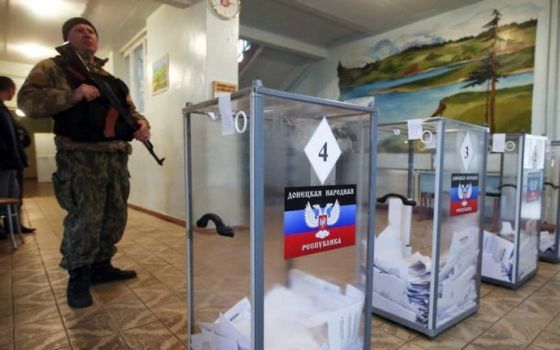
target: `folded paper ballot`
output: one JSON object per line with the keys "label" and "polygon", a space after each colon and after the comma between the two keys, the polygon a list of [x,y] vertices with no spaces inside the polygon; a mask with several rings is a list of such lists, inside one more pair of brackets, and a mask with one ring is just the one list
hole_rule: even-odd
{"label": "folded paper ballot", "polygon": [[548,252],[553,253],[554,251],[554,246],[556,238],[556,234],[554,233],[550,233],[547,231],[540,231],[540,236],[539,251],[545,253],[543,252]]}
{"label": "folded paper ballot", "polygon": [[520,236],[519,255],[518,276],[519,281],[537,269],[538,265],[538,235],[534,234],[528,234],[524,232],[520,232]]}
{"label": "folded paper ballot", "polygon": [[482,276],[504,281],[511,282],[513,261],[514,244],[509,240],[487,231],[484,231],[483,240],[482,269]]}
{"label": "folded paper ballot", "polygon": [[[407,236],[398,231],[404,226],[395,224],[394,216],[375,241],[373,295],[372,303],[374,307],[409,321],[415,322],[427,327],[429,317],[430,295],[432,279],[432,262],[430,257],[424,256],[417,252],[410,254],[402,249],[403,243],[401,238]],[[445,261],[439,273],[437,323],[439,325],[476,306],[477,291],[474,277],[476,271],[478,251],[478,227],[473,226],[464,228],[459,232],[454,232],[449,250],[441,261]],[[394,203],[389,202],[389,213]]]}
{"label": "folded paper ballot", "polygon": [[[278,350],[292,349],[297,350],[347,350],[360,349],[362,344],[360,336],[364,295],[362,291],[349,284],[345,290],[334,284],[298,270],[291,270],[289,274],[290,288],[278,285],[272,288],[264,297],[265,321],[265,349]],[[248,298],[244,298],[220,316],[214,323],[199,322],[202,333],[191,335],[191,349],[196,350],[241,350],[250,349],[251,329],[251,305]]]}

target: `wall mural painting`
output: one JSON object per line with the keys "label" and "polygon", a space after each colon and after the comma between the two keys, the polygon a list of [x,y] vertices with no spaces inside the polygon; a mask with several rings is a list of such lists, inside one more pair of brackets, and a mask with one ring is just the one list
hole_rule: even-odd
{"label": "wall mural painting", "polygon": [[447,19],[431,29],[436,31],[410,34],[413,28],[405,27],[409,33],[390,33],[389,37],[377,36],[371,45],[360,45],[359,49],[353,48],[338,64],[338,75],[341,100],[375,95],[375,104],[381,110],[381,123],[410,119],[442,116],[481,125],[486,123],[492,132],[530,132],[535,48],[538,7],[533,3],[510,4],[506,6],[463,11],[458,19],[456,10],[445,17],[439,16],[435,19]]}

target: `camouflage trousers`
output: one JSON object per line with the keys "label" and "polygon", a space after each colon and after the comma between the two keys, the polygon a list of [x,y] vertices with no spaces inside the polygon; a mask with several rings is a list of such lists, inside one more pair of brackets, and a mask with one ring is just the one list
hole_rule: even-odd
{"label": "camouflage trousers", "polygon": [[61,265],[69,270],[101,261],[108,260],[116,253],[116,244],[122,238],[127,220],[127,201],[129,194],[129,174],[127,166],[128,156],[127,152],[100,152],[84,150],[58,150],[56,156],[57,170],[52,176],[56,197],[61,207],[68,212],[64,220],[64,227],[63,238],[60,249],[63,256]]}

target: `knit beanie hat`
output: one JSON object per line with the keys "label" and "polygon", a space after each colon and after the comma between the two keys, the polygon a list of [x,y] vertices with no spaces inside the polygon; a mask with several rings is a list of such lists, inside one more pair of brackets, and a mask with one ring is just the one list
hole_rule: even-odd
{"label": "knit beanie hat", "polygon": [[96,29],[92,23],[86,19],[81,17],[75,17],[70,19],[69,19],[63,24],[62,29],[63,40],[67,42],[69,33],[74,26],[80,24],[85,24],[91,26],[95,32],[98,37],[97,29],[96,31]]}

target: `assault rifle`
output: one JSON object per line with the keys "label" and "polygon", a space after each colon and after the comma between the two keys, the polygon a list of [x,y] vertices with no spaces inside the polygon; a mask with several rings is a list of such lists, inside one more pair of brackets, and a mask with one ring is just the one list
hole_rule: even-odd
{"label": "assault rifle", "polygon": [[[110,104],[115,107],[118,113],[133,130],[137,130],[138,126],[128,109],[124,107],[119,99],[106,81],[95,76],[90,70],[83,59],[80,55],[68,41],[62,45],[55,48],[60,54],[68,59],[71,66],[91,84],[99,90],[100,94],[107,98]],[[155,153],[153,144],[148,140],[142,142],[149,152],[160,166],[162,166],[165,158],[159,158]]]}

